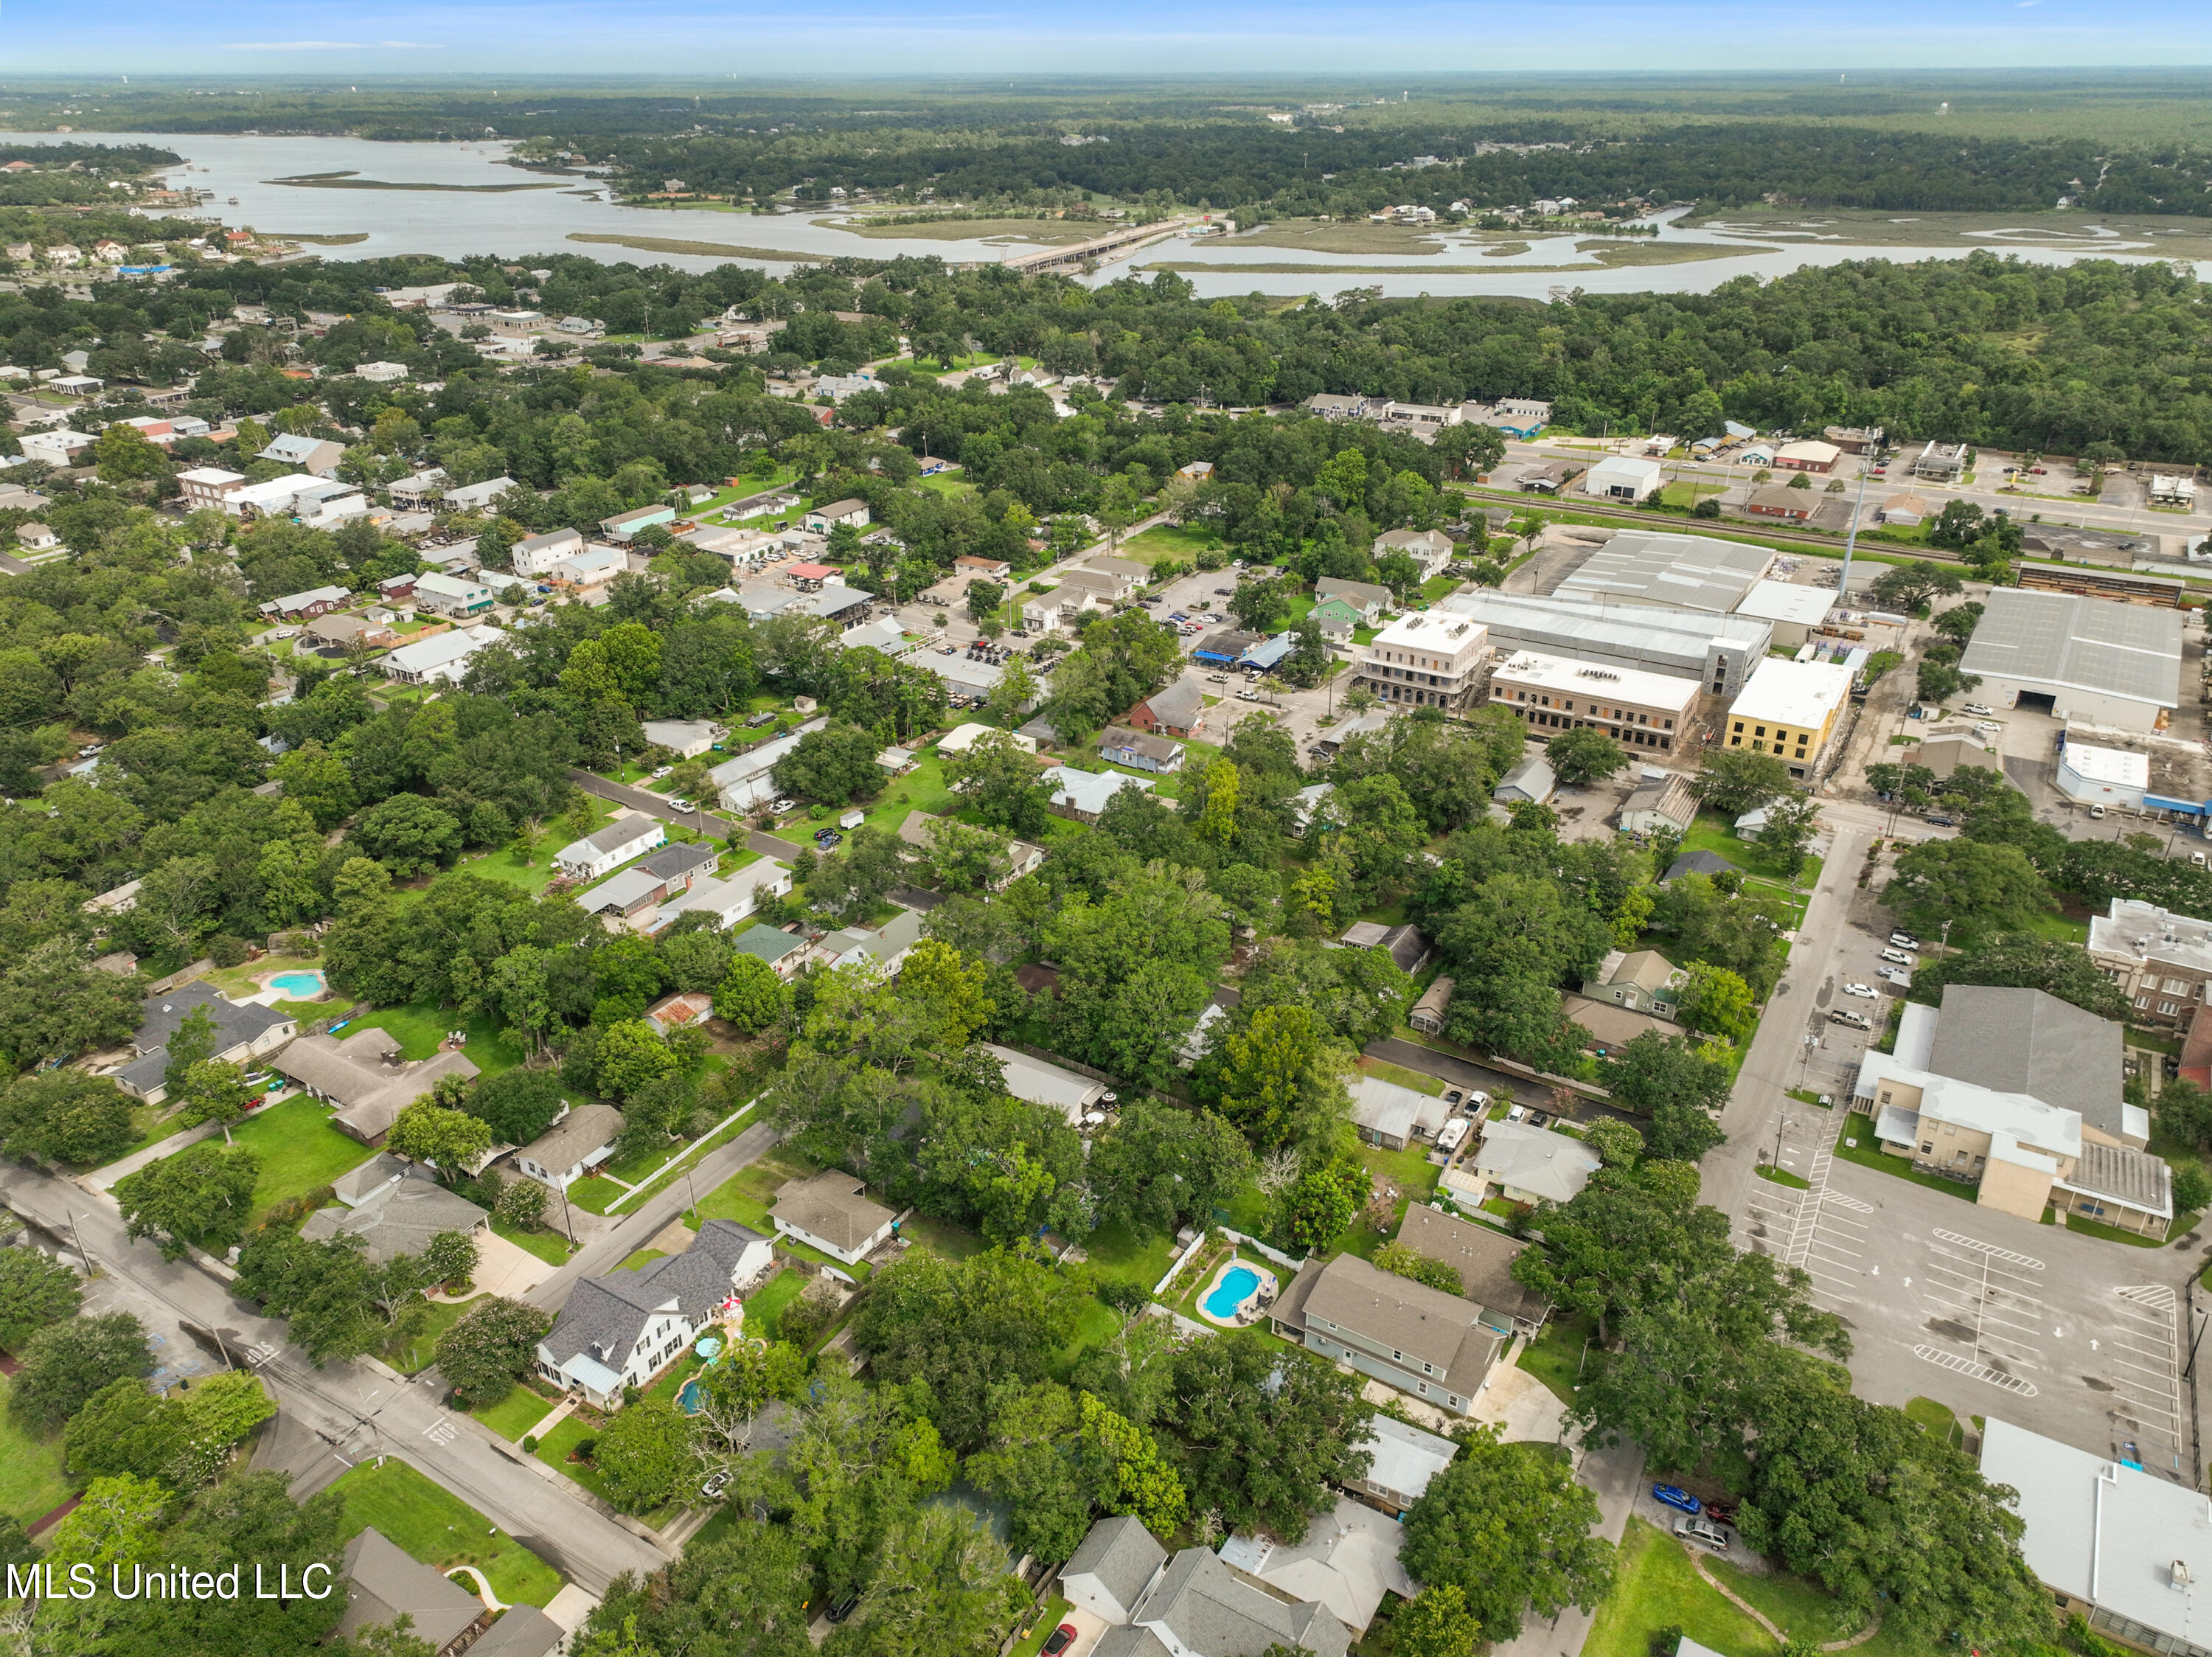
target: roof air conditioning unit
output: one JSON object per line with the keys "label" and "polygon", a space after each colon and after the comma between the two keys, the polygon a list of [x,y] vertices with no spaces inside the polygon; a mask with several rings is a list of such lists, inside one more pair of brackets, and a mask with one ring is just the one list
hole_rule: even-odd
{"label": "roof air conditioning unit", "polygon": [[2170,1586],[2176,1590],[2185,1591],[2191,1584],[2191,1575],[2188,1565],[2185,1560],[2178,1558],[2173,1560],[2171,1566]]}

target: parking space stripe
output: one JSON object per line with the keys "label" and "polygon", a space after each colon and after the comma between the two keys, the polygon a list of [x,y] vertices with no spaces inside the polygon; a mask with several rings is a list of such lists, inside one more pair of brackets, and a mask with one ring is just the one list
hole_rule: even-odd
{"label": "parking space stripe", "polygon": [[1918,1344],[1912,1349],[1916,1355],[1925,1361],[2002,1388],[2026,1398],[2039,1396],[2039,1391],[2032,1382],[1994,1370],[1983,1364],[1938,1349]]}

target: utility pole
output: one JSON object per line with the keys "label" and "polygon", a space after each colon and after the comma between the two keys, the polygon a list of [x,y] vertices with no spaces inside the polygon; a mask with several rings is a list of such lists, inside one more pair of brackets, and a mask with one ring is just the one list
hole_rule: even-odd
{"label": "utility pole", "polygon": [[1871,465],[1863,463],[1860,476],[1860,488],[1854,505],[1851,522],[1848,532],[1838,592],[1838,606],[1847,603],[1849,590],[1849,579],[1857,531],[1863,514],[1865,494],[1872,470]]}
{"label": "utility pole", "polygon": [[569,1205],[565,1182],[560,1190],[563,1203],[564,1226],[573,1249],[579,1246],[574,1233],[572,1215]]}
{"label": "utility pole", "polygon": [[64,1209],[69,1218],[71,1230],[76,1240],[81,1258],[87,1275],[90,1276],[93,1270],[93,1262],[82,1237],[81,1230],[76,1221],[73,1209]]}

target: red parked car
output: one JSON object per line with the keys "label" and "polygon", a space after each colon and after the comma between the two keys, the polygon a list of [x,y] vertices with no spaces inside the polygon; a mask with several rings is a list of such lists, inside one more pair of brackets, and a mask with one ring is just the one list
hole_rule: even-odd
{"label": "red parked car", "polygon": [[1077,1636],[1077,1630],[1072,1623],[1062,1623],[1048,1638],[1042,1648],[1045,1657],[1056,1657],[1070,1645]]}

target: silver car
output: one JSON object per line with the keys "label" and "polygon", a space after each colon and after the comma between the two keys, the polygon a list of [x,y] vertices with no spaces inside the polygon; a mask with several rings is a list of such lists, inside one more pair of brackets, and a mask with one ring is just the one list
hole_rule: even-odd
{"label": "silver car", "polygon": [[1677,1520],[1674,1528],[1675,1536],[1685,1542],[1717,1552],[1726,1553],[1729,1544],[1727,1532],[1704,1517],[1686,1516]]}

